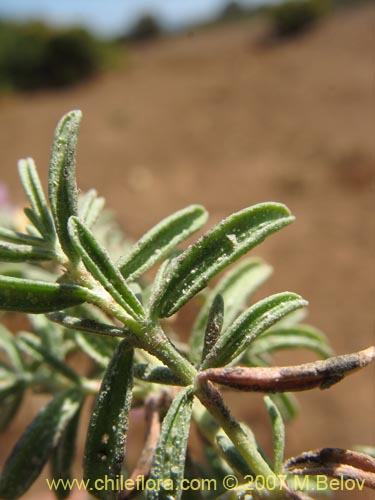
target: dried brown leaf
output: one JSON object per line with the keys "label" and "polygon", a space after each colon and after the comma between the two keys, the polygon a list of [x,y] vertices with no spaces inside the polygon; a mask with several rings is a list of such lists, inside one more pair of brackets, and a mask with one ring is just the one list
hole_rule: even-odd
{"label": "dried brown leaf", "polygon": [[366,366],[375,359],[375,346],[359,352],[330,358],[325,360],[293,366],[279,367],[256,367],[251,368],[243,367],[207,369],[199,374],[199,381],[209,380],[226,386],[245,391],[271,393],[276,393],[290,391],[303,391],[318,387],[322,389],[328,388],[340,381],[346,376]]}

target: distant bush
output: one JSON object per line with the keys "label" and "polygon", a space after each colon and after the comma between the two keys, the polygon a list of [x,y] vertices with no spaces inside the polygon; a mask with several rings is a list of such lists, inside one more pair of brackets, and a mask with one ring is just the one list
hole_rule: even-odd
{"label": "distant bush", "polygon": [[145,14],[139,18],[124,38],[127,41],[135,42],[139,42],[151,40],[159,37],[162,33],[162,29],[159,23],[155,18],[155,17],[149,14]]}
{"label": "distant bush", "polygon": [[99,41],[95,37],[85,30],[80,28],[74,28],[62,30],[53,30],[40,23],[17,24],[0,22],[0,90],[33,90],[41,88],[58,87],[72,84],[95,74],[103,65],[105,58],[104,43]]}
{"label": "distant bush", "polygon": [[43,66],[46,49],[50,35],[50,33],[46,27],[39,23],[31,23],[23,26],[9,23],[0,23],[0,86],[7,89],[20,88],[20,89],[31,88],[37,88],[41,86],[43,79]]}
{"label": "distant bush", "polygon": [[247,11],[236,1],[230,1],[223,9],[220,14],[219,16],[219,20],[226,21],[230,21],[240,19]]}
{"label": "distant bush", "polygon": [[270,14],[273,25],[273,31],[276,36],[290,36],[298,34],[308,29],[312,26],[329,10],[330,4],[330,0],[288,0],[270,8]]}
{"label": "distant bush", "polygon": [[68,85],[88,77],[94,74],[101,68],[102,64],[100,45],[86,30],[76,28],[54,34],[50,39],[45,54],[45,73],[51,85],[56,86]]}

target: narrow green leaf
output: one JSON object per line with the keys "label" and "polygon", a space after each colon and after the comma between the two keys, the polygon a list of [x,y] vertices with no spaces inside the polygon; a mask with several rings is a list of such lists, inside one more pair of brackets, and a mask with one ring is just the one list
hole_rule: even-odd
{"label": "narrow green leaf", "polygon": [[205,209],[198,205],[191,205],[164,219],[144,235],[133,247],[128,254],[121,258],[118,263],[118,267],[121,273],[125,278],[133,280],[138,277],[167,255],[179,244],[203,226],[207,219],[207,213]]}
{"label": "narrow green leaf", "polygon": [[271,274],[272,268],[262,260],[258,258],[247,258],[226,273],[209,295],[206,301],[200,311],[194,324],[192,334],[190,338],[190,352],[191,360],[196,364],[200,362],[204,334],[212,298],[218,294],[222,295],[224,303],[224,317],[223,332],[230,325],[244,309],[250,297],[257,289]]}
{"label": "narrow green leaf", "polygon": [[154,305],[157,300],[161,290],[165,282],[165,278],[167,274],[170,265],[172,264],[174,257],[169,257],[161,264],[158,270],[154,279],[150,290],[149,291],[149,295],[147,309],[152,312]]}
{"label": "narrow green leaf", "polygon": [[150,473],[150,478],[155,479],[159,487],[147,490],[147,500],[180,500],[182,492],[180,483],[184,477],[184,473],[187,445],[192,412],[193,390],[190,386],[183,389],[174,399],[163,421],[159,440],[157,448],[155,452],[153,462]]}
{"label": "narrow green leaf", "polygon": [[233,469],[243,476],[248,476],[253,474],[253,471],[249,467],[249,466],[232,442],[226,435],[222,434],[218,434],[216,438],[217,444],[221,452],[227,461]]}
{"label": "narrow green leaf", "polygon": [[[72,467],[76,450],[76,443],[79,423],[82,406],[81,405],[66,426],[56,447],[53,449],[51,459],[51,475],[56,481],[61,480],[67,483],[68,481],[72,480]],[[61,483],[54,491],[54,492],[58,500],[63,500],[69,497],[71,493],[71,489],[62,487]]]}
{"label": "narrow green leaf", "polygon": [[[242,499],[251,500],[255,500],[254,497],[249,494],[249,483],[248,481],[244,484],[240,484],[234,488],[229,490],[225,491],[217,496],[216,495],[215,500],[237,500]],[[313,499],[305,498],[302,500],[311,500]]]}
{"label": "narrow green leaf", "polygon": [[307,313],[306,309],[299,309],[294,311],[293,311],[285,316],[276,324],[270,328],[270,332],[273,330],[284,328],[289,328],[294,327],[298,325],[306,318],[307,314]]}
{"label": "narrow green leaf", "polygon": [[184,386],[184,384],[178,376],[174,374],[174,372],[165,366],[154,366],[150,364],[146,363],[139,363],[134,365],[134,376],[137,378],[147,382],[163,384],[167,385]]}
{"label": "narrow green leaf", "polygon": [[42,247],[33,246],[29,245],[23,245],[4,242],[0,242],[0,261],[7,262],[14,262],[37,261],[41,261],[54,260],[56,256],[55,252]]}
{"label": "narrow green leaf", "polygon": [[71,215],[77,215],[78,206],[76,181],[75,174],[75,162],[78,131],[82,115],[80,111],[76,110],[68,113],[59,121],[55,132],[51,155],[49,173],[49,198],[53,217],[58,237],[62,248],[66,255],[73,261],[77,261],[77,253],[70,240],[68,229],[68,221]]}
{"label": "narrow green leaf", "polygon": [[99,244],[89,229],[84,226],[76,217],[72,217],[69,222],[69,231],[71,238],[85,265],[90,272],[123,308],[133,317],[138,319],[144,316],[144,312],[140,303],[121,275],[119,271],[112,262],[109,256],[106,252]]}
{"label": "narrow green leaf", "polygon": [[105,368],[107,367],[109,362],[118,343],[117,339],[107,336],[107,338],[103,338],[103,336],[95,335],[89,333],[85,333],[75,332],[74,338],[79,348],[100,366],[100,367]]}
{"label": "narrow green leaf", "polygon": [[90,318],[80,318],[68,315],[64,313],[57,312],[55,313],[48,314],[48,318],[52,321],[57,323],[69,329],[95,333],[106,336],[124,338],[124,337],[133,339],[132,334],[129,330],[111,325],[101,323]]}
{"label": "narrow green leaf", "polygon": [[223,334],[218,340],[203,364],[202,368],[223,366],[229,363],[243,352],[250,344],[254,339],[292,311],[306,306],[308,302],[295,293],[285,292],[270,296],[258,302],[239,316],[239,317]]}
{"label": "narrow green leaf", "polygon": [[81,400],[81,394],[75,389],[68,389],[56,395],[38,415],[26,430],[16,445],[4,466],[0,479],[0,498],[7,500],[15,500],[25,493],[39,475],[48,459],[51,453],[53,448],[57,443],[63,431],[70,420],[76,412]]}
{"label": "narrow green leaf", "polygon": [[41,345],[50,352],[54,354],[58,359],[62,360],[65,358],[64,335],[64,329],[59,325],[50,321],[45,315],[30,315],[29,319],[31,323],[33,332],[36,332],[41,341]]}
{"label": "narrow green leaf", "polygon": [[233,474],[233,469],[229,465],[225,459],[218,453],[217,447],[212,445],[207,442],[203,442],[203,453],[209,469],[207,472],[205,470],[205,477],[217,479],[218,483],[218,489],[217,494],[221,491],[220,485],[222,485],[224,477],[229,474]]}
{"label": "narrow green leaf", "polygon": [[285,440],[285,429],[282,417],[277,407],[270,397],[267,396],[263,398],[268,412],[272,427],[273,442],[274,452],[274,467],[273,467],[275,474],[281,474],[282,472],[284,454]]}
{"label": "narrow green leaf", "polygon": [[68,365],[64,361],[57,358],[53,353],[49,352],[46,348],[42,346],[40,340],[35,337],[29,336],[31,335],[26,336],[20,333],[17,338],[19,342],[26,344],[29,348],[42,356],[44,362],[48,364],[52,369],[77,384],[81,383],[80,382],[80,376]]}
{"label": "narrow green leaf", "polygon": [[175,261],[168,274],[164,286],[161,290],[158,299],[154,305],[153,315],[161,317],[168,317],[177,311],[194,295],[207,285],[208,281],[214,276],[273,233],[291,223],[295,219],[284,205],[273,203],[263,203],[243,210],[234,214],[227,218],[183,252]]}
{"label": "narrow green leaf", "polygon": [[24,367],[22,357],[19,351],[13,335],[2,325],[0,325],[0,349],[4,352],[12,367],[17,371],[23,371]]}
{"label": "narrow green leaf", "polygon": [[40,237],[22,233],[5,228],[0,228],[0,241],[6,242],[14,244],[26,245],[35,246],[41,246],[46,245],[46,242]]}
{"label": "narrow green leaf", "polygon": [[304,348],[315,352],[323,358],[327,358],[333,355],[333,351],[332,350],[325,340],[311,337],[308,334],[305,327],[294,327],[296,328],[276,329],[268,332],[256,339],[249,349],[249,355],[256,355],[286,349]]}
{"label": "narrow green leaf", "polygon": [[[306,324],[295,324],[285,325],[283,320],[278,324],[273,326],[269,331],[264,334],[263,338],[270,336],[271,337],[277,335],[283,336],[287,333],[291,335],[300,336],[304,338],[314,340],[328,346],[329,342],[326,336],[323,332],[316,328],[310,325]],[[293,314],[287,315],[292,317]],[[295,314],[297,314],[297,310]]]}
{"label": "narrow green leaf", "polygon": [[22,381],[18,381],[12,388],[10,392],[6,393],[0,393],[0,432],[4,432],[12,420],[16,417],[18,410],[22,402],[25,390],[25,383]]}
{"label": "narrow green leaf", "polygon": [[35,215],[34,221],[36,227],[44,238],[53,242],[55,238],[55,233],[53,221],[47,204],[35,164],[32,158],[27,158],[19,160],[18,167],[19,173],[22,185],[31,205],[33,214]]}
{"label": "narrow green leaf", "polygon": [[222,329],[224,318],[224,303],[222,295],[218,294],[214,299],[211,306],[208,316],[207,321],[205,332],[204,342],[201,361],[202,359],[202,363],[206,357],[216,343]]}
{"label": "narrow green leaf", "polygon": [[104,198],[97,196],[96,190],[92,189],[84,194],[79,200],[79,204],[78,209],[79,219],[83,221],[88,228],[92,227],[98,218],[105,204]]}
{"label": "narrow green leaf", "polygon": [[[125,452],[125,446],[128,423],[128,415],[131,403],[133,380],[133,349],[129,348],[126,340],[120,343],[105,373],[99,393],[96,400],[90,422],[86,441],[84,459],[84,478],[94,485],[96,479],[116,479],[120,475]],[[118,492],[110,489],[106,491],[97,489],[91,492],[100,500],[113,500],[117,498]]]}
{"label": "narrow green leaf", "polygon": [[289,422],[295,418],[298,412],[298,403],[296,397],[291,393],[285,392],[283,393],[270,394],[269,396],[277,407],[284,421]]}
{"label": "narrow green leaf", "polygon": [[4,398],[5,398],[10,394],[11,394],[15,387],[16,387],[18,380],[19,382],[17,375],[11,372],[6,373],[6,375],[3,373],[0,378],[0,401]]}
{"label": "narrow green leaf", "polygon": [[33,369],[41,365],[43,361],[43,356],[38,352],[30,347],[28,343],[20,341],[20,337],[26,338],[30,338],[35,343],[40,341],[39,337],[33,333],[25,331],[21,331],[17,333],[15,338],[16,340],[17,346],[21,352],[29,358],[32,363],[32,369]]}
{"label": "narrow green leaf", "polygon": [[4,276],[0,276],[0,310],[27,312],[32,313],[42,313],[65,309],[65,308],[80,304],[90,299],[90,293],[85,289],[78,286],[44,282]]}
{"label": "narrow green leaf", "polygon": [[43,228],[39,229],[37,229],[40,225],[40,221],[35,213],[31,208],[27,207],[25,208],[24,209],[24,213],[32,224],[33,225],[26,225],[26,229],[27,233],[35,237],[40,238],[43,234],[42,232]]}

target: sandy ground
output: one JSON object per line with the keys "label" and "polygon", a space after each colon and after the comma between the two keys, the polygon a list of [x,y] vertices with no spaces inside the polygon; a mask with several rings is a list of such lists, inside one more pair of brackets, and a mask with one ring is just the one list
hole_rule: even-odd
{"label": "sandy ground", "polygon": [[[23,202],[15,167],[16,159],[33,155],[42,174],[46,174],[52,132],[58,118],[69,109],[80,108],[84,113],[78,152],[78,182],[82,189],[97,188],[116,212],[129,235],[136,238],[162,217],[190,203],[203,203],[211,213],[211,225],[230,213],[257,202],[271,200],[286,202],[298,219],[294,224],[268,240],[253,253],[263,256],[275,267],[275,274],[257,297],[285,290],[297,291],[310,301],[309,321],[327,333],[337,353],[352,352],[374,344],[374,198],[374,35],[375,8],[369,6],[341,12],[299,40],[273,45],[262,43],[265,26],[262,22],[234,24],[188,34],[132,50],[119,68],[91,83],[65,91],[1,98],[0,126],[1,180],[9,185],[14,201]],[[356,444],[374,444],[375,387],[373,366],[325,392],[314,391],[300,395],[300,416],[287,430],[287,455],[325,446],[350,447]],[[247,420],[261,438],[262,444],[269,449],[268,423],[258,396],[239,397],[234,394],[229,397],[236,415]],[[1,442],[2,460],[38,403],[34,402],[24,409]],[[371,498],[369,493],[337,493],[337,499]],[[285,360],[296,363],[312,359],[308,354],[295,352]],[[185,335],[191,320],[190,312],[186,310],[180,323]],[[33,500],[44,486],[41,481],[25,498]]]}

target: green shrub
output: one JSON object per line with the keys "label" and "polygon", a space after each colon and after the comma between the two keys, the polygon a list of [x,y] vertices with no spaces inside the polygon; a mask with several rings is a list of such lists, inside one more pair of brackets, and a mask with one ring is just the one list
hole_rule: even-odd
{"label": "green shrub", "polygon": [[235,1],[230,1],[224,8],[221,13],[219,17],[220,20],[225,21],[230,21],[240,19],[246,12],[246,11],[239,3]]}
{"label": "green shrub", "polygon": [[151,40],[157,38],[162,34],[162,30],[157,20],[153,16],[149,14],[145,14],[138,19],[125,38],[128,41],[136,42],[145,41]]}
{"label": "green shrub", "polygon": [[100,69],[101,65],[100,45],[94,37],[85,30],[80,28],[69,29],[69,30],[56,33],[50,38],[45,55],[44,69],[46,80],[53,86],[59,86],[68,85],[88,77],[94,74]]}
{"label": "green shrub", "polygon": [[43,64],[50,34],[48,28],[39,23],[32,23],[25,25],[2,23],[0,27],[0,83],[2,87],[24,89],[33,89],[41,86],[43,78]]}
{"label": "green shrub", "polygon": [[74,28],[62,30],[53,30],[40,23],[17,24],[2,22],[0,26],[0,89],[19,90],[33,90],[41,88],[58,87],[72,84],[93,75],[100,70],[105,59],[104,43],[99,41],[86,30],[79,28]]}
{"label": "green shrub", "polygon": [[329,0],[288,0],[273,7],[269,10],[273,27],[274,35],[283,37],[295,35],[303,32],[315,24],[329,9]]}

